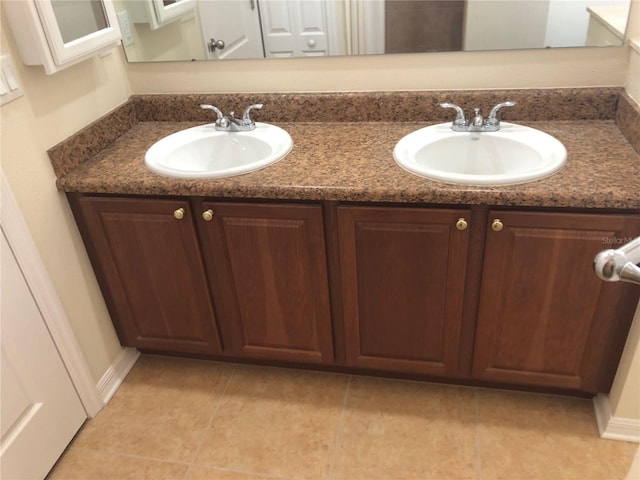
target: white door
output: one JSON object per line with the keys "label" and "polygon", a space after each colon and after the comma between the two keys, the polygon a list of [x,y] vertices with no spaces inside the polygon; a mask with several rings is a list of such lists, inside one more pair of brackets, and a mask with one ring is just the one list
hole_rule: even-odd
{"label": "white door", "polygon": [[327,28],[327,5],[326,0],[307,0],[303,1],[291,0],[260,0],[260,11],[264,45],[266,57],[277,57],[323,56],[330,55]]}
{"label": "white door", "polygon": [[0,358],[1,377],[0,414],[1,429],[0,452],[0,477],[4,480],[43,479],[86,419],[87,415],[76,392],[8,242],[2,229],[1,250]]}
{"label": "white door", "polygon": [[[208,59],[221,59],[264,58],[257,0],[199,0],[198,9],[204,37],[205,49]],[[218,43],[222,48],[213,48],[214,42]]]}

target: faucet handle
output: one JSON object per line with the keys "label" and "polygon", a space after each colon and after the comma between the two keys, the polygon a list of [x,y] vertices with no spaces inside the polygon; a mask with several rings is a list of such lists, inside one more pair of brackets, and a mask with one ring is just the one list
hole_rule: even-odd
{"label": "faucet handle", "polygon": [[216,107],[212,105],[208,104],[200,104],[200,108],[215,111],[213,112],[217,114],[217,119],[221,121],[224,116],[222,112]]}
{"label": "faucet handle", "polygon": [[243,124],[248,125],[256,123],[252,120],[252,119],[250,114],[252,110],[258,109],[262,109],[263,108],[263,104],[252,104],[245,109],[243,113],[242,120]]}
{"label": "faucet handle", "polygon": [[453,124],[458,126],[462,126],[466,125],[466,121],[463,109],[459,106],[455,104],[451,103],[441,103],[439,107],[446,108],[450,108],[456,110],[456,117]]}
{"label": "faucet handle", "polygon": [[200,108],[202,109],[211,110],[216,114],[217,118],[216,123],[215,121],[216,126],[220,126],[224,127],[228,125],[228,118],[224,116],[224,115],[221,110],[216,107],[212,105],[206,104],[200,104]]}
{"label": "faucet handle", "polygon": [[510,101],[505,101],[507,102],[500,103],[492,108],[489,115],[487,119],[487,125],[499,125],[499,120],[497,116],[499,110],[504,107],[511,107],[516,105],[516,102]]}

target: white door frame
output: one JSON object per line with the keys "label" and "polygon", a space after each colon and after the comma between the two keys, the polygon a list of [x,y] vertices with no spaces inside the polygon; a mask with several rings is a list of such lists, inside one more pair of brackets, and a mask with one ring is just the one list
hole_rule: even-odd
{"label": "white door frame", "polygon": [[347,24],[349,28],[349,39],[351,48],[349,54],[385,54],[385,1],[357,0],[347,0]]}
{"label": "white door frame", "polygon": [[0,169],[0,206],[3,229],[32,293],[36,303],[88,416],[93,417],[104,407],[105,403],[93,379],[85,358],[70,326],[64,310],[45,268],[44,264],[16,202],[4,173]]}

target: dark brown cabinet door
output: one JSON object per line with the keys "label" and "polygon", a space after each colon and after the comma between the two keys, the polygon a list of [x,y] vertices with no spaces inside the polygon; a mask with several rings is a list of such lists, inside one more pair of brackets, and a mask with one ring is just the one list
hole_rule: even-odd
{"label": "dark brown cabinet door", "polygon": [[150,350],[208,354],[220,352],[220,344],[196,235],[187,202],[180,200],[136,199],[97,197],[69,197],[120,339],[124,345]]}
{"label": "dark brown cabinet door", "polygon": [[349,365],[379,370],[437,375],[455,374],[457,368],[462,314],[462,304],[469,231],[456,229],[456,223],[460,217],[469,220],[469,210],[340,206],[338,213],[346,350],[346,358]]}
{"label": "dark brown cabinet door", "polygon": [[603,282],[594,275],[592,264],[596,253],[640,233],[640,219],[635,216],[490,211],[475,344],[473,374],[476,378],[507,383],[557,387],[605,393],[610,387],[638,297],[639,290],[636,286]]}
{"label": "dark brown cabinet door", "polygon": [[227,353],[235,356],[308,363],[333,363],[333,349],[322,209],[320,205],[280,204],[260,204],[204,202],[200,206],[205,218],[198,218],[198,224],[206,247],[204,252],[213,292],[219,292],[221,325]]}

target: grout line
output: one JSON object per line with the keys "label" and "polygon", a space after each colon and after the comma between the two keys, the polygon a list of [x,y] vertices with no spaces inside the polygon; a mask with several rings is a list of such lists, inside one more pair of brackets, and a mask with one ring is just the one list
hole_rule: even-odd
{"label": "grout line", "polygon": [[340,441],[341,435],[344,425],[344,419],[352,381],[353,377],[352,375],[349,375],[343,399],[342,408],[335,435],[334,439],[333,450],[331,455],[328,474],[327,479],[332,480],[333,478],[335,465],[338,453],[337,454]]}
{"label": "grout line", "polygon": [[170,460],[154,457],[127,453],[109,449],[98,448],[84,447],[80,447],[74,446],[73,449],[75,450],[97,452],[115,456],[120,456],[134,459],[150,461],[158,463],[162,463],[186,466],[188,467],[192,465],[191,462],[176,460],[168,459]]}
{"label": "grout line", "polygon": [[183,479],[184,480],[186,479],[195,463],[207,437],[211,429],[212,424],[225,395],[230,384],[238,369],[238,365],[235,365],[229,376],[221,394],[220,395],[211,415],[210,416],[199,443],[195,450],[188,468]]}
{"label": "grout line", "polygon": [[475,418],[475,423],[476,457],[475,461],[476,471],[476,480],[483,480],[482,461],[481,449],[480,434],[479,408],[478,395],[478,390],[474,389]]}
{"label": "grout line", "polygon": [[277,474],[263,473],[248,470],[229,468],[206,464],[195,464],[191,465],[190,469],[194,467],[199,468],[210,470],[214,470],[219,472],[236,473],[246,475],[250,475],[262,479],[269,480],[267,479],[280,480],[294,480],[289,477],[282,476]]}
{"label": "grout line", "polygon": [[228,468],[206,464],[197,464],[193,462],[174,460],[168,460],[152,457],[127,453],[106,449],[100,449],[88,447],[72,447],[75,450],[101,453],[116,457],[118,456],[132,459],[149,461],[150,462],[177,465],[186,466],[187,468],[183,480],[187,478],[193,467],[201,467],[205,469],[213,470],[232,473],[246,474],[266,479],[283,480],[291,480],[290,478],[278,475],[261,473],[245,470]]}

